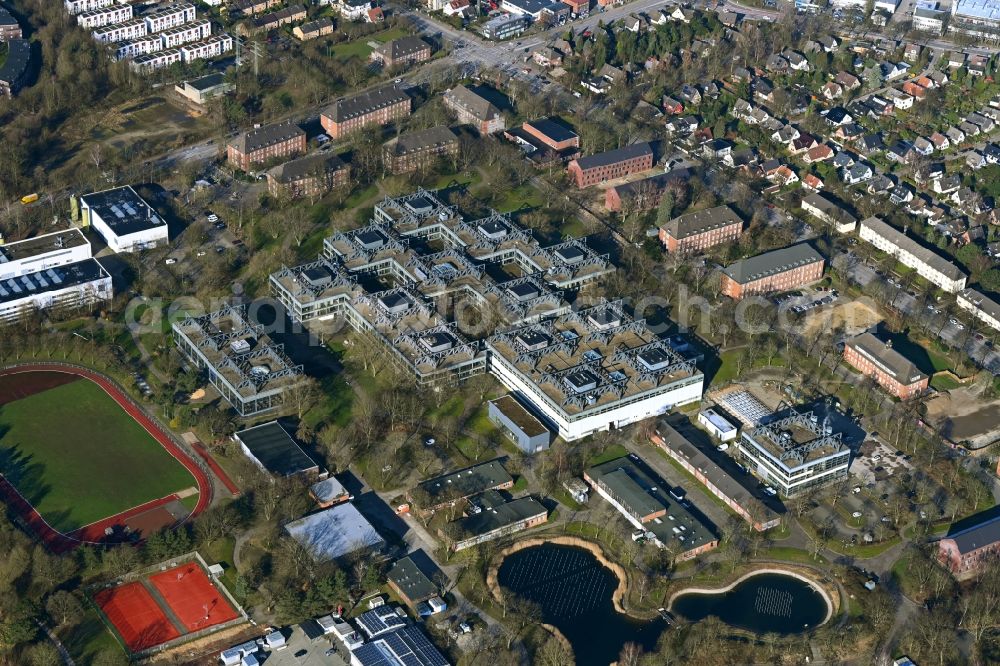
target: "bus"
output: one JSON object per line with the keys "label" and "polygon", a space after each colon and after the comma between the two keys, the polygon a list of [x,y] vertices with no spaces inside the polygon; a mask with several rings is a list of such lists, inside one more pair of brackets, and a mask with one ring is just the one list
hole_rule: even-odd
{"label": "bus", "polygon": [[31,193],[33,194],[26,195],[21,198],[21,202],[24,206],[35,202],[39,199],[39,195],[36,193]]}

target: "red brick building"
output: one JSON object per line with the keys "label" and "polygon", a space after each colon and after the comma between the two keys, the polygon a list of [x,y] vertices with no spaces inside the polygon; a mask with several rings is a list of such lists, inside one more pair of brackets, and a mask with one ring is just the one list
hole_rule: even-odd
{"label": "red brick building", "polygon": [[409,116],[412,110],[411,98],[404,91],[389,85],[349,98],[338,99],[332,106],[321,114],[320,121],[326,133],[333,139],[338,139],[371,125],[384,125],[395,120]]}
{"label": "red brick building", "polygon": [[350,169],[339,157],[331,152],[321,152],[316,154],[287,162],[268,171],[267,178],[269,194],[276,197],[286,194],[293,197],[306,196],[321,196],[336,188],[348,185]]}
{"label": "red brick building", "polygon": [[411,65],[429,60],[431,56],[431,46],[418,37],[410,36],[391,40],[375,48],[370,55],[370,59],[381,64],[385,67],[390,67],[398,65]]}
{"label": "red brick building", "polygon": [[544,145],[555,151],[564,151],[579,147],[579,136],[560,122],[547,118],[526,122],[522,125],[522,129],[528,134],[534,137]]}
{"label": "red brick building", "polygon": [[475,91],[465,86],[459,85],[445,92],[442,98],[444,105],[453,112],[460,123],[472,125],[482,136],[502,131],[506,128],[506,121],[499,108],[486,98]]}
{"label": "red brick building", "polygon": [[575,180],[578,188],[585,188],[600,183],[650,169],[653,165],[653,151],[648,143],[639,143],[598,154],[579,158],[571,161],[568,167],[568,171]]}
{"label": "red brick building", "polygon": [[953,524],[946,536],[939,540],[938,560],[959,578],[964,578],[974,574],[985,566],[1000,564],[1000,517],[995,510],[991,509]]}
{"label": "red brick building", "polygon": [[275,158],[291,157],[307,151],[306,133],[298,126],[291,122],[262,127],[243,133],[227,145],[227,161],[239,170],[250,171],[254,166],[263,164]]}
{"label": "red brick building", "polygon": [[605,192],[605,208],[611,212],[617,212],[630,205],[633,212],[641,212],[651,210],[658,206],[664,193],[672,182],[684,182],[690,177],[690,172],[686,169],[676,169],[669,172],[607,188]]}
{"label": "red brick building", "polygon": [[844,353],[844,360],[863,374],[871,377],[889,393],[901,399],[906,399],[922,394],[928,387],[929,377],[923,373],[909,360],[896,350],[892,349],[891,344],[883,342],[870,333],[864,333],[845,344]]}
{"label": "red brick building", "polygon": [[713,208],[686,214],[671,220],[659,230],[659,239],[668,252],[688,252],[701,251],[719,244],[737,240],[742,233],[743,221],[729,206],[724,205]]}
{"label": "red brick building", "polygon": [[735,262],[723,270],[721,286],[721,293],[737,300],[750,295],[763,294],[792,290],[820,279],[823,274],[825,259],[806,242],[793,246],[765,253]]}
{"label": "red brick building", "polygon": [[434,127],[428,129],[404,134],[394,138],[383,145],[383,159],[388,170],[394,174],[408,173],[430,165],[442,158],[456,157],[459,152],[459,138],[447,127]]}

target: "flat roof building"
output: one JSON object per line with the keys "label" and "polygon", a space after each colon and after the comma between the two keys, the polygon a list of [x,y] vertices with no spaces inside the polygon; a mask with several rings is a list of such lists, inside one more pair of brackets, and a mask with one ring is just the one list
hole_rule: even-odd
{"label": "flat roof building", "polygon": [[448,661],[416,625],[409,624],[390,633],[380,636],[357,648],[351,652],[351,666],[450,666]]}
{"label": "flat roof building", "polygon": [[80,229],[70,228],[64,230],[41,235],[23,240],[0,245],[0,280],[39,272],[49,268],[85,260],[92,257],[92,248]]}
{"label": "flat roof building", "polygon": [[319,473],[319,467],[305,452],[288,431],[275,420],[234,433],[234,437],[239,443],[245,455],[265,472],[278,476],[286,477],[300,474],[315,475]]}
{"label": "flat roof building", "polygon": [[318,560],[335,560],[362,550],[377,550],[383,547],[385,542],[368,520],[350,503],[344,503],[322,510],[286,524],[284,528],[289,535],[307,549]]}
{"label": "flat roof building", "polygon": [[113,296],[112,277],[96,259],[86,258],[78,261],[63,263],[31,273],[0,279],[0,325],[16,323],[41,311],[52,312],[95,305],[110,301]]}
{"label": "flat roof building", "polygon": [[610,302],[504,332],[487,340],[491,372],[512,392],[528,404],[565,440],[575,440],[600,431],[616,428],[665,412],[671,408],[701,399],[704,377],[693,362],[682,358],[648,329],[644,321],[631,318],[622,309],[620,303]]}
{"label": "flat roof building", "polygon": [[650,144],[643,142],[597,154],[581,157],[571,161],[568,167],[569,174],[575,179],[578,188],[582,188],[629,175],[638,172],[652,169],[654,156]]}
{"label": "flat roof building", "polygon": [[240,416],[247,417],[282,409],[289,392],[300,386],[304,380],[302,366],[294,364],[284,352],[283,346],[272,342],[259,324],[249,320],[246,306],[227,305],[218,311],[197,317],[189,317],[172,325],[175,343],[182,355],[207,373],[209,383],[230,403]]}
{"label": "flat roof building", "polygon": [[850,449],[841,441],[841,433],[834,433],[828,421],[819,422],[817,415],[812,412],[800,414],[792,409],[788,415],[743,432],[737,446],[737,455],[755,475],[771,485],[783,496],[793,496],[805,491],[829,484],[848,475]]}
{"label": "flat roof building", "polygon": [[226,94],[232,90],[232,85],[226,82],[223,73],[214,73],[192,80],[183,82],[175,86],[175,91],[195,104],[202,105],[206,104],[209,99]]}
{"label": "flat roof building", "polygon": [[111,249],[117,253],[130,253],[155,247],[168,241],[168,227],[166,221],[143,199],[139,196],[130,185],[120,187],[80,196],[80,209],[84,226],[89,226],[99,233]]}
{"label": "flat roof building", "polygon": [[531,454],[548,449],[551,436],[550,431],[513,396],[509,394],[488,402],[488,413],[490,420],[500,428],[523,452]]}
{"label": "flat roof building", "polygon": [[930,378],[918,369],[914,363],[892,348],[891,343],[884,343],[872,334],[866,332],[846,342],[844,350],[844,358],[852,366],[863,374],[873,377],[876,382],[891,394],[903,400],[922,394],[927,388]]}
{"label": "flat roof building", "polygon": [[584,478],[602,497],[608,501],[635,527],[644,532],[645,536],[659,547],[668,550],[676,561],[689,560],[718,546],[718,539],[714,526],[702,520],[668,494],[668,487],[663,481],[654,478],[626,456],[587,469],[584,473]]}
{"label": "flat roof building", "polygon": [[433,511],[490,490],[504,490],[513,487],[514,480],[504,467],[500,459],[496,459],[474,465],[423,481],[418,485],[419,495],[416,499],[420,509]]}
{"label": "flat roof building", "polygon": [[475,510],[469,515],[455,522],[456,533],[452,539],[451,550],[459,551],[487,541],[495,540],[546,523],[549,511],[538,501],[530,496],[503,502],[498,493],[491,492],[498,496],[484,506],[473,503]]}
{"label": "flat roof building", "polygon": [[[781,516],[756,497],[752,489],[747,484],[757,485],[757,481],[741,472],[732,473],[721,466],[713,456],[719,455],[724,463],[731,460],[730,456],[700,446],[694,441],[686,437],[662,418],[657,425],[651,440],[689,472],[713,494],[727,504],[731,509],[750,523],[758,531],[764,531],[780,525]],[[741,477],[747,479],[746,483],[741,482]]]}

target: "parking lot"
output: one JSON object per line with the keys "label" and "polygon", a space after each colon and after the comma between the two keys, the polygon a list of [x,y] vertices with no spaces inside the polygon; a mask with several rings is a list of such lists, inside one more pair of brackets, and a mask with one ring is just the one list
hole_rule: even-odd
{"label": "parking lot", "polygon": [[897,455],[896,451],[880,441],[874,451],[869,455],[855,457],[849,470],[858,478],[861,485],[866,486],[874,483],[878,480],[898,474],[912,469],[912,463],[902,454]]}
{"label": "parking lot", "polygon": [[286,638],[286,647],[280,650],[262,651],[257,655],[260,663],[272,666],[346,666],[347,662],[343,657],[347,652],[344,646],[336,642],[337,653],[326,654],[332,647],[332,636],[324,636],[311,639],[299,624],[292,627],[286,627],[281,630]]}

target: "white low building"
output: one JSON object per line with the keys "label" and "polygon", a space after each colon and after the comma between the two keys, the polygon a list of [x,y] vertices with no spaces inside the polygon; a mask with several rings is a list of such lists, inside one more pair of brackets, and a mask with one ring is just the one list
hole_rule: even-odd
{"label": "white low building", "polygon": [[189,3],[182,2],[165,6],[143,17],[146,23],[149,32],[158,32],[185,24],[196,19],[196,10],[195,6]]}
{"label": "white low building", "polygon": [[975,289],[966,289],[958,293],[956,299],[957,305],[973,314],[979,320],[996,330],[1000,330],[1000,304]]}
{"label": "white low building", "polygon": [[730,441],[736,438],[739,430],[734,425],[713,409],[707,409],[699,413],[698,418],[698,422],[710,432],[715,437],[721,441],[725,442]]}
{"label": "white low building", "polygon": [[91,226],[98,232],[114,252],[133,252],[155,247],[168,241],[168,225],[151,206],[137,194],[130,185],[93,193],[80,197],[80,207],[84,226]]}
{"label": "white low building", "polygon": [[113,294],[111,277],[99,262],[91,257],[91,247],[79,229],[70,229],[0,246],[0,324],[12,323],[23,317],[39,311],[63,309],[95,304],[110,300]]}
{"label": "white low building", "polygon": [[979,37],[997,38],[1000,34],[1000,0],[952,0],[951,7],[951,17],[948,28],[949,32],[959,32]]}
{"label": "white low building", "polygon": [[146,36],[149,32],[146,22],[143,18],[137,17],[121,23],[106,25],[99,28],[93,31],[93,36],[96,41],[108,44],[138,39]]}
{"label": "white low building", "polygon": [[896,257],[902,264],[915,270],[922,277],[948,293],[957,293],[966,287],[967,275],[953,263],[942,257],[877,217],[872,217],[860,222],[859,233],[860,238],[870,243],[875,247]]}
{"label": "white low building", "polygon": [[226,33],[222,33],[197,42],[186,44],[180,47],[181,57],[184,62],[189,63],[199,59],[206,59],[216,57],[233,50],[233,38]]}
{"label": "white low building", "polygon": [[159,33],[162,48],[174,48],[190,42],[206,39],[211,36],[212,32],[211,22],[207,19],[200,19],[182,25],[167,29]]}

